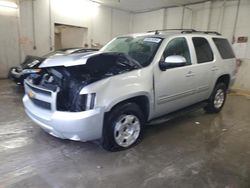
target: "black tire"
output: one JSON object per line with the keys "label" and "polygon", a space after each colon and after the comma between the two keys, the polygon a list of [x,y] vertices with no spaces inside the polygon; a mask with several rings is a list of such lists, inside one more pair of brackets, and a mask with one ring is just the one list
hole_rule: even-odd
{"label": "black tire", "polygon": [[[124,150],[132,147],[139,143],[142,139],[145,122],[145,118],[141,110],[137,104],[128,102],[130,103],[125,103],[118,106],[111,110],[105,117],[103,129],[102,144],[103,148],[107,150],[112,152]],[[138,123],[139,120],[139,124],[140,130],[132,133],[134,136],[134,134],[138,135],[139,134],[138,138],[130,145],[128,146],[124,146],[118,145],[117,140],[116,142],[115,134],[116,134],[118,138],[119,132],[115,132],[117,124],[119,121],[123,121],[122,118],[125,118],[129,116],[132,117],[137,117],[135,118]],[[131,121],[135,121],[136,120],[133,120]]]}
{"label": "black tire", "polygon": [[[208,102],[207,106],[204,107],[204,110],[209,113],[219,113],[222,109],[225,103],[227,95],[227,88],[225,84],[223,83],[217,83],[214,89],[212,94],[209,99]],[[219,102],[221,103],[217,105],[215,103],[216,99],[216,95],[219,95],[217,94],[221,92],[223,92],[224,98],[223,102]]]}

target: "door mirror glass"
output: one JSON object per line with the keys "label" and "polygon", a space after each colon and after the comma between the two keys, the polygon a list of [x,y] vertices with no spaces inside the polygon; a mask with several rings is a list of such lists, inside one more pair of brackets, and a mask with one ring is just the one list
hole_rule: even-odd
{"label": "door mirror glass", "polygon": [[180,67],[185,66],[187,62],[185,57],[178,55],[172,55],[167,57],[166,57],[164,61],[160,62],[160,69],[164,71],[167,69],[178,67]]}

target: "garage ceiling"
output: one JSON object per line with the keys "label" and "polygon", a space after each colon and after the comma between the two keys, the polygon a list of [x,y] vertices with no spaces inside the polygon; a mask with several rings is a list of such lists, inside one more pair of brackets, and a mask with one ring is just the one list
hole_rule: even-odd
{"label": "garage ceiling", "polygon": [[157,9],[165,7],[175,6],[179,6],[187,4],[202,2],[204,2],[204,0],[93,0],[91,1],[97,2],[104,5],[113,7],[129,11],[136,12],[141,12],[149,10]]}

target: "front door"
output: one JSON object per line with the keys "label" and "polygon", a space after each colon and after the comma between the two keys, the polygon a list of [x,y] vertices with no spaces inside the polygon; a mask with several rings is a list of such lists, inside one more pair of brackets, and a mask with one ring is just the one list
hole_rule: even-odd
{"label": "front door", "polygon": [[188,43],[185,37],[178,37],[169,41],[167,44],[161,59],[164,61],[166,57],[174,55],[179,55],[185,57],[186,61],[186,66],[172,68],[165,71],[161,71],[158,66],[155,66],[154,74],[155,86],[155,112],[157,115],[156,117],[164,115],[195,103],[195,99],[196,85],[195,79],[196,73],[194,72]]}

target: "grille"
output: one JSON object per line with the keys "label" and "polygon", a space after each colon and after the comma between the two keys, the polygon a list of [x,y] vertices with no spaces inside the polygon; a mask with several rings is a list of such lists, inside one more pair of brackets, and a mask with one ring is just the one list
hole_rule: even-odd
{"label": "grille", "polygon": [[49,91],[44,90],[36,88],[30,85],[27,86],[29,87],[34,91],[37,93],[43,94],[49,96],[51,96],[51,92]]}
{"label": "grille", "polygon": [[51,110],[51,104],[40,100],[34,98],[30,98],[31,101],[36,105],[42,108],[47,110]]}

